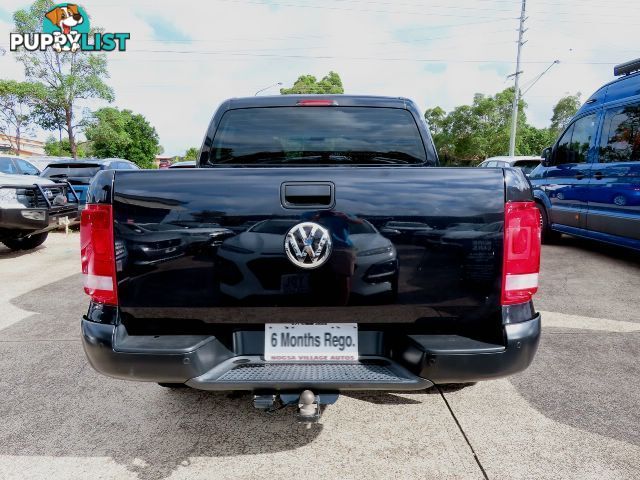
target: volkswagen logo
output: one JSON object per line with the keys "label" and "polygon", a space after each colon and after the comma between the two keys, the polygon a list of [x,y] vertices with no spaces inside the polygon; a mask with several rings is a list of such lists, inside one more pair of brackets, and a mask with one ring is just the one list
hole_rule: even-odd
{"label": "volkswagen logo", "polygon": [[311,269],[319,267],[327,261],[331,253],[332,245],[330,233],[325,227],[313,222],[302,222],[292,227],[286,234],[284,247],[288,258],[294,264],[299,267],[306,269]]}

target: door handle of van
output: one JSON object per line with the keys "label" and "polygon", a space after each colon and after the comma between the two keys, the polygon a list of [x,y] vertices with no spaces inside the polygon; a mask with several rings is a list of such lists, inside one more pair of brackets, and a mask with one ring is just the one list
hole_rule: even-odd
{"label": "door handle of van", "polygon": [[604,178],[604,174],[603,176],[602,172],[597,172],[594,174],[594,178],[597,180],[600,180]]}
{"label": "door handle of van", "polygon": [[580,180],[584,178],[585,176],[585,175],[581,173],[577,173],[575,176],[576,179]]}

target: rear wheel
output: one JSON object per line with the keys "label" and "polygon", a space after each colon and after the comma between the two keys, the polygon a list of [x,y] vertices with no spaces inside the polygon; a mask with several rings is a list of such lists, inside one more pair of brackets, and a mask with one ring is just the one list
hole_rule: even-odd
{"label": "rear wheel", "polygon": [[12,250],[29,250],[35,248],[40,245],[45,241],[48,236],[48,232],[43,232],[45,233],[36,234],[29,236],[21,237],[9,238],[2,240],[2,243]]}
{"label": "rear wheel", "polygon": [[554,243],[558,241],[560,237],[560,233],[551,230],[549,222],[548,215],[544,206],[539,203],[535,203],[540,213],[541,232],[542,242],[544,244],[549,244]]}

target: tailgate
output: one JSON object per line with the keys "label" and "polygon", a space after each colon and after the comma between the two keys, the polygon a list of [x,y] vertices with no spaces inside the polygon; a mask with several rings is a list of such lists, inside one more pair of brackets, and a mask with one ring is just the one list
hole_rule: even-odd
{"label": "tailgate", "polygon": [[[129,324],[183,325],[186,330],[205,324],[259,324],[267,322],[348,322],[384,324],[446,325],[445,330],[478,322],[501,326],[500,293],[504,207],[504,178],[502,169],[460,169],[412,167],[289,167],[285,168],[225,168],[115,173],[113,192],[118,293],[122,318]],[[316,243],[305,258],[305,238],[311,230],[291,228],[304,222],[322,227],[317,235],[326,229],[330,251]],[[309,269],[295,260],[309,261],[317,253],[319,265]],[[299,241],[300,249],[285,245],[288,231]]]}

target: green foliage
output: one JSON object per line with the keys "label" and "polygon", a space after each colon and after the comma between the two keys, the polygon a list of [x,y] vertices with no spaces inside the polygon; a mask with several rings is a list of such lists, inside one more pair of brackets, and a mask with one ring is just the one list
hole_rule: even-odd
{"label": "green foliage", "polygon": [[192,147],[187,150],[182,158],[183,161],[195,161],[197,158],[199,151],[199,149],[195,147]]}
{"label": "green foliage", "polygon": [[[427,111],[424,116],[429,123],[442,163],[457,165],[472,165],[489,156],[504,154],[508,148],[511,113],[514,91],[512,87],[492,96],[476,94],[472,105],[465,105],[459,106],[447,114],[439,107]],[[518,125],[523,127],[526,122],[524,111],[526,104],[522,100],[519,105]]]}
{"label": "green foliage", "polygon": [[540,156],[543,150],[553,144],[557,138],[556,131],[552,128],[542,128],[540,129],[530,125],[525,125],[524,128],[518,131],[518,137],[521,137],[519,155],[529,155]]}
{"label": "green foliage", "polygon": [[[68,139],[64,139],[60,141],[57,140],[53,137],[49,137],[46,142],[44,149],[46,154],[50,156],[61,157],[71,157],[71,148]],[[77,156],[82,158],[83,157],[87,157],[88,153],[86,149],[82,144],[77,144]]]}
{"label": "green foliage", "polygon": [[[476,94],[472,105],[463,105],[446,114],[439,106],[425,111],[425,118],[429,125],[442,165],[475,165],[487,157],[508,154],[514,88],[509,88],[492,96]],[[539,129],[527,124],[525,112],[526,103],[520,99],[517,120],[516,155],[539,155],[543,149],[553,143],[555,132],[549,129]]]}
{"label": "green foliage", "polygon": [[[26,79],[41,83],[46,90],[44,99],[35,111],[35,119],[42,128],[47,130],[64,129],[67,133],[73,157],[77,155],[76,146],[75,131],[79,124],[75,110],[77,99],[100,99],[112,102],[114,96],[113,91],[104,81],[108,76],[106,55],[79,51],[74,52],[56,52],[52,49],[30,52],[20,48],[15,57],[24,65]],[[15,32],[30,33],[40,31],[43,17],[55,4],[50,0],[37,0],[27,9],[19,10],[14,13]],[[100,30],[92,28],[91,33]]]}
{"label": "green foliage", "polygon": [[291,88],[281,88],[280,93],[284,95],[289,94],[344,94],[344,89],[339,74],[335,72],[331,71],[319,81],[312,75],[302,75],[299,77]]}
{"label": "green foliage", "polygon": [[155,129],[149,123],[144,116],[134,113],[130,110],[119,110],[115,108],[108,107],[97,110],[87,125],[85,134],[91,145],[92,154],[99,158],[117,157],[132,161],[143,168],[153,168],[155,156],[160,152],[159,139]]}
{"label": "green foliage", "polygon": [[568,124],[571,118],[573,117],[580,107],[581,103],[580,98],[581,95],[579,91],[576,95],[571,95],[561,98],[553,108],[553,115],[551,119],[551,129],[555,131],[557,134],[561,133]]}
{"label": "green foliage", "polygon": [[30,133],[32,129],[33,109],[40,99],[44,98],[44,87],[38,83],[30,82],[19,82],[12,80],[0,80],[0,133],[15,137],[15,146],[10,139],[11,147],[18,153],[21,149],[21,138],[23,134]]}
{"label": "green foliage", "polygon": [[436,135],[442,133],[442,126],[447,114],[441,107],[437,106],[434,108],[426,110],[424,116],[430,128],[433,135]]}

